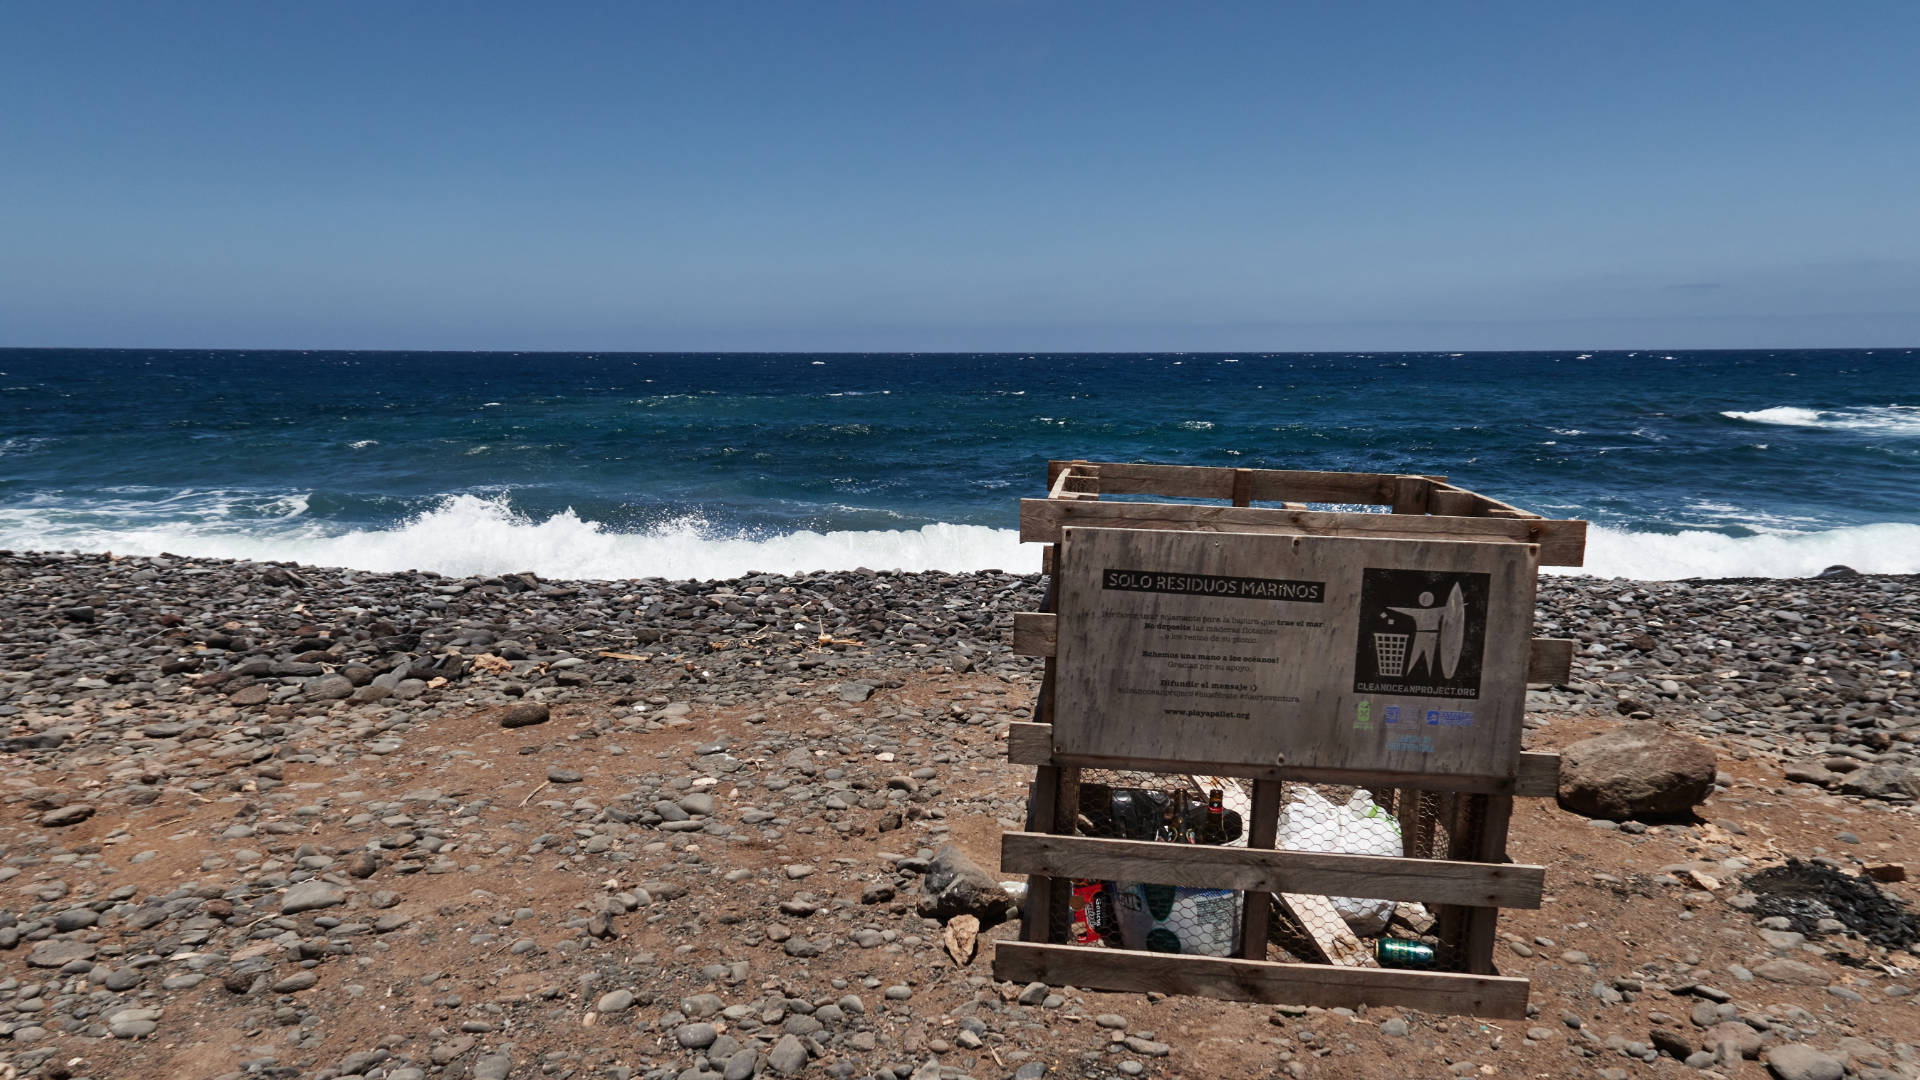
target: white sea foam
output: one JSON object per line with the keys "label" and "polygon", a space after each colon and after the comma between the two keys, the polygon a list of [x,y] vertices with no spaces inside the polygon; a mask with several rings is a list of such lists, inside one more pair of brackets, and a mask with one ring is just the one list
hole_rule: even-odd
{"label": "white sea foam", "polygon": [[1720,414],[1731,419],[1780,426],[1879,432],[1900,435],[1920,435],[1920,406],[1889,405],[1882,407],[1868,407],[1834,410],[1822,410],[1793,406],[1780,406],[1750,411],[1725,411]]}
{"label": "white sea foam", "polygon": [[[793,573],[865,567],[914,571],[1036,570],[1039,549],[1019,544],[1016,530],[937,523],[910,529],[761,534],[718,527],[694,513],[635,531],[619,531],[567,511],[540,520],[512,511],[504,496],[451,495],[430,511],[390,528],[343,531],[311,516],[304,493],[274,497],[214,491],[75,506],[47,497],[0,509],[0,549],[101,551],[289,561],[374,571],[420,569],[455,575],[498,573],[529,569],[555,579],[726,578],[753,572]],[[1801,577],[1840,563],[1868,573],[1920,573],[1920,524],[1883,523],[1815,531],[1776,530],[1742,538],[1705,530],[1653,534],[1594,525],[1589,531],[1585,566],[1549,572],[1654,580],[1688,577]],[[1718,506],[1693,508],[1710,515]]]}
{"label": "white sea foam", "polygon": [[279,560],[380,572],[419,569],[460,576],[529,570],[555,579],[616,579],[638,577],[717,579],[753,572],[794,573],[862,567],[910,571],[1037,570],[1038,548],[1019,544],[1017,530],[941,523],[916,529],[756,534],[717,528],[694,514],[632,532],[619,532],[566,511],[539,521],[512,511],[504,499],[459,495],[446,498],[437,508],[389,529],[334,532],[307,516],[304,495],[268,504],[281,515],[277,521],[237,522],[214,512],[150,524],[102,524],[121,515],[82,514],[43,504],[0,509],[0,549],[102,551],[151,555],[164,551],[200,557]]}
{"label": "white sea foam", "polygon": [[1594,526],[1589,529],[1583,568],[1549,568],[1549,572],[1651,580],[1667,580],[1689,577],[1806,577],[1834,565],[1845,565],[1866,573],[1920,573],[1920,524],[1879,523],[1809,532],[1772,532],[1740,538],[1710,531],[1685,531],[1671,534],[1649,533]]}

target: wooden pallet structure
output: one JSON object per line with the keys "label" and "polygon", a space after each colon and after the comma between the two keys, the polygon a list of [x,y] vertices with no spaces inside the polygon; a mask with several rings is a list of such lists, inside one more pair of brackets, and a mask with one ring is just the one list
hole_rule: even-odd
{"label": "wooden pallet structure", "polygon": [[[1492,962],[1498,909],[1540,906],[1544,868],[1510,864],[1505,853],[1513,797],[1555,794],[1559,757],[1520,751],[1526,685],[1566,682],[1574,643],[1531,638],[1538,566],[1582,564],[1587,523],[1545,518],[1429,476],[1051,461],[1046,498],[1021,501],[1021,541],[1046,544],[1047,610],[1015,615],[1014,650],[1047,659],[1033,722],[1011,725],[1009,760],[1036,768],[1026,830],[1003,836],[1002,870],[1030,875],[1020,940],[999,943],[993,969],[1001,980],[1329,1007],[1388,1006],[1506,1018],[1525,1016],[1528,981],[1498,975]],[[1071,878],[1239,890],[1246,894],[1235,956],[1190,956],[1065,943]],[[1196,846],[1077,835],[1083,769],[1240,779],[1246,847]],[[1432,908],[1441,970],[1383,969],[1337,918],[1310,943],[1326,963],[1269,961],[1271,907],[1324,927],[1329,895],[1417,903]],[[1400,817],[1404,858],[1275,849],[1284,784],[1364,785]]]}

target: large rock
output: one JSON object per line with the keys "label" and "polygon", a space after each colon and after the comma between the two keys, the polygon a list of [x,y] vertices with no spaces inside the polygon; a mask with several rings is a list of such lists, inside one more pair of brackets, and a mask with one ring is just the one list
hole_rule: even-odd
{"label": "large rock", "polygon": [[921,916],[945,922],[964,913],[975,916],[983,927],[995,925],[1005,920],[1012,899],[986,871],[953,845],[946,845],[936,852],[922,878],[923,895],[917,905]]}
{"label": "large rock", "polygon": [[1845,1067],[1840,1060],[1801,1044],[1789,1043],[1775,1047],[1766,1054],[1766,1064],[1777,1080],[1841,1080]]}
{"label": "large rock", "polygon": [[1716,768],[1715,756],[1703,743],[1671,734],[1655,723],[1635,723],[1573,744],[1562,751],[1558,795],[1562,807],[1589,817],[1615,819],[1651,819],[1685,816],[1712,793]]}
{"label": "large rock", "polygon": [[1885,799],[1920,798],[1920,768],[1898,763],[1882,762],[1848,773],[1839,784],[1839,789],[1846,794]]}

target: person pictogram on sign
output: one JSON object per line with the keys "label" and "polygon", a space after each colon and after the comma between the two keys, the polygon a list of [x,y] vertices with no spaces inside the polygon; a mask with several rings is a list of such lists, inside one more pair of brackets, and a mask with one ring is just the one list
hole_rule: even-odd
{"label": "person pictogram on sign", "polygon": [[1438,605],[1432,591],[1423,591],[1418,598],[1419,607],[1390,607],[1386,609],[1409,619],[1414,623],[1401,672],[1404,677],[1411,677],[1415,665],[1424,662],[1427,666],[1428,677],[1451,678],[1458,664],[1465,634],[1466,606],[1460,585],[1455,583],[1444,606]]}

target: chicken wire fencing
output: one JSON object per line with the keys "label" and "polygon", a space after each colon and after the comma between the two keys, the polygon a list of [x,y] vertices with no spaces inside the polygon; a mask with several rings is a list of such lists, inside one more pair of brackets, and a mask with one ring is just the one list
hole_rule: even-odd
{"label": "chicken wire fencing", "polygon": [[[1477,832],[1476,800],[1445,793],[1286,782],[1281,785],[1277,849],[1444,859],[1457,841]],[[1092,947],[1133,949],[1190,955],[1238,956],[1247,894],[1229,890],[1133,881],[1064,880],[1066,900],[1051,911],[1049,940]],[[1459,934],[1440,911],[1415,902],[1284,893],[1271,896],[1266,960],[1374,967],[1383,955],[1392,966],[1462,971]],[[1088,837],[1247,846],[1251,815],[1251,782],[1234,778],[1087,769],[1080,773],[1073,833]]]}

